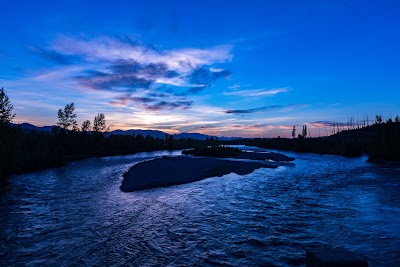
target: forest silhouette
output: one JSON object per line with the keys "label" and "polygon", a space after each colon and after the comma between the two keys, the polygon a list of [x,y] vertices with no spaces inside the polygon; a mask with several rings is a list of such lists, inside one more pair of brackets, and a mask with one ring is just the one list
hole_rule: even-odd
{"label": "forest silhouette", "polygon": [[377,116],[374,124],[354,127],[347,129],[340,129],[330,136],[314,138],[310,138],[305,124],[302,129],[302,133],[296,137],[296,130],[293,126],[292,138],[262,138],[248,139],[244,138],[230,141],[217,141],[216,139],[198,140],[187,138],[174,139],[172,135],[165,134],[165,138],[155,138],[150,136],[105,134],[108,130],[105,115],[101,113],[96,115],[92,123],[88,120],[84,121],[79,128],[77,123],[74,103],[67,104],[64,108],[59,110],[57,114],[58,121],[57,126],[53,127],[51,132],[23,129],[17,125],[13,125],[12,121],[16,115],[13,111],[13,105],[2,87],[0,94],[0,184],[7,184],[7,177],[14,174],[62,166],[71,161],[79,160],[94,157],[120,155],[147,151],[170,150],[216,146],[220,144],[231,145],[235,144],[255,146],[265,148],[325,154],[331,154],[347,156],[359,156],[366,153],[372,162],[379,163],[385,161],[400,161],[400,120],[398,115],[394,120],[388,119],[385,123],[381,116]]}
{"label": "forest silhouette", "polygon": [[398,115],[395,120],[389,118],[385,123],[381,116],[377,115],[374,124],[349,128],[351,129],[333,130],[337,132],[329,136],[319,137],[315,138],[307,137],[307,127],[303,126],[302,134],[298,134],[297,138],[295,138],[295,126],[292,133],[293,138],[261,138],[226,141],[223,143],[234,145],[238,144],[273,149],[301,152],[339,155],[353,157],[360,156],[363,154],[369,155],[369,162],[380,163],[387,161],[400,161],[400,120]]}
{"label": "forest silhouette", "polygon": [[7,184],[7,177],[13,174],[25,172],[34,171],[55,167],[62,166],[71,161],[79,160],[94,157],[108,156],[130,154],[140,152],[162,150],[172,150],[195,147],[202,145],[204,141],[183,138],[175,140],[173,136],[166,134],[164,138],[155,138],[150,136],[134,135],[123,135],[105,134],[108,130],[106,123],[105,115],[101,113],[96,115],[94,119],[93,124],[89,121],[84,121],[80,129],[77,124],[74,103],[67,104],[64,108],[59,110],[57,114],[58,119],[57,126],[53,127],[51,132],[24,129],[11,123],[15,116],[12,112],[13,107],[3,88],[0,91],[0,184]]}

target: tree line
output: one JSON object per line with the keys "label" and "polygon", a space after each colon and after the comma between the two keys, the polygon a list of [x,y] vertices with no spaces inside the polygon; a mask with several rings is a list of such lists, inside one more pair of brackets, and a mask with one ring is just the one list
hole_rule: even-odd
{"label": "tree line", "polygon": [[330,154],[348,156],[359,156],[363,154],[367,154],[370,161],[378,163],[385,161],[400,161],[400,117],[396,116],[394,120],[389,118],[386,122],[378,114],[374,123],[370,125],[366,125],[349,129],[343,129],[332,135],[328,136],[313,138],[307,138],[307,127],[303,125],[302,133],[296,138],[296,130],[293,126],[292,134],[292,138],[267,138],[245,139],[223,142],[226,144],[237,144],[261,147],[266,148],[292,151],[325,154]]}
{"label": "tree line", "polygon": [[[16,115],[13,111],[13,105],[2,87],[0,91],[0,184],[6,183],[6,178],[13,174],[65,165],[67,162],[91,157],[127,154],[146,151],[182,149],[217,145],[222,142],[212,138],[205,140],[181,139],[175,140],[172,135],[166,134],[165,138],[154,138],[150,136],[134,135],[122,135],[104,134],[109,131],[104,114],[100,113],[94,117],[93,122],[85,120],[79,128],[76,120],[77,116],[74,103],[67,104],[63,109],[59,109],[57,114],[58,122],[51,132],[45,132],[23,129],[10,123]],[[293,127],[292,138],[269,138],[241,139],[234,141],[224,141],[223,144],[238,144],[293,151],[350,156],[358,156],[364,153],[369,155],[370,160],[376,162],[383,160],[400,160],[400,116],[384,121],[381,115],[377,115],[373,124],[365,123],[354,126],[354,120],[350,121],[351,127],[343,128],[338,127],[334,134],[325,137],[311,138],[306,125],[303,125],[301,133],[296,136],[296,126]]]}
{"label": "tree line", "polygon": [[[302,129],[302,133],[301,134],[299,133],[297,137],[298,139],[302,139],[307,138],[307,134],[309,137],[310,135],[307,131],[307,125],[303,125]],[[295,137],[296,139],[296,126],[293,126],[292,135],[293,140]]]}
{"label": "tree line", "polygon": [[[394,123],[400,123],[400,116],[398,115],[394,117],[396,118],[388,117],[385,121],[382,115],[376,115],[374,120],[370,120],[367,114],[364,119],[356,121],[354,117],[349,117],[346,123],[340,122],[332,122],[325,126],[317,127],[318,129],[324,128],[326,132],[325,136],[335,135],[342,132],[350,130],[363,129],[368,127],[372,125],[382,124],[389,123],[387,124]],[[300,139],[308,137],[311,137],[310,131],[307,132],[307,125],[305,124],[302,129],[302,133],[296,134],[296,125],[293,126],[292,133],[292,139],[296,138]]]}
{"label": "tree line", "polygon": [[11,123],[16,115],[13,111],[13,106],[2,88],[0,91],[0,184],[7,184],[7,179],[10,175],[23,172],[39,170],[47,168],[62,166],[71,161],[92,157],[128,154],[147,151],[166,150],[171,150],[196,147],[204,144],[204,141],[188,139],[183,139],[175,140],[172,135],[166,135],[165,138],[154,138],[150,136],[134,135],[120,135],[106,134],[109,130],[106,121],[105,115],[100,113],[95,116],[92,122],[88,120],[83,121],[81,127],[78,127],[74,103],[67,104],[63,109],[59,109],[57,113],[58,121],[57,126],[53,127],[51,132],[47,132],[23,129]]}
{"label": "tree line", "polygon": [[109,129],[106,125],[105,115],[102,113],[100,113],[94,117],[93,123],[93,127],[91,126],[91,122],[88,120],[83,121],[81,128],[79,128],[76,120],[77,116],[75,112],[74,114],[75,108],[74,103],[70,103],[65,106],[64,109],[59,109],[57,115],[58,119],[57,126],[64,130],[80,131],[86,133],[91,131],[95,134],[109,131]]}

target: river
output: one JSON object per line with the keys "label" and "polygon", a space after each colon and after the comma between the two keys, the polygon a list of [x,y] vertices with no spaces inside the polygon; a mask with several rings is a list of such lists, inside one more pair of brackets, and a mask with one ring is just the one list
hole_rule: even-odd
{"label": "river", "polygon": [[[0,266],[22,265],[27,266],[216,266],[305,266],[305,249],[309,247],[344,247],[366,258],[371,266],[400,265],[400,169],[380,167],[366,162],[366,157],[348,158],[337,156],[281,152],[296,159],[293,166],[282,166],[275,169],[259,169],[250,174],[242,176],[231,174],[218,178],[211,178],[189,184],[123,194],[119,188],[123,175],[134,163],[165,155],[180,155],[180,151],[159,151],[132,155],[89,159],[71,163],[64,167],[14,176],[9,187],[0,192]],[[251,151],[257,148],[246,147]]]}

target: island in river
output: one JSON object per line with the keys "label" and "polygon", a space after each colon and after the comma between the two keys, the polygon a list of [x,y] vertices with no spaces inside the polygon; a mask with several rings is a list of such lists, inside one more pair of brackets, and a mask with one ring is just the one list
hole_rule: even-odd
{"label": "island in river", "polygon": [[214,146],[198,148],[187,150],[182,150],[182,154],[188,155],[209,157],[226,158],[242,159],[259,160],[283,161],[294,161],[294,158],[287,157],[287,156],[279,153],[271,152],[264,152],[260,153],[243,151],[243,150],[233,147],[228,146],[224,146],[218,145],[220,146]]}
{"label": "island in river", "polygon": [[169,186],[193,182],[211,177],[222,176],[231,173],[242,175],[248,174],[259,168],[276,168],[280,165],[264,160],[277,160],[285,159],[288,161],[294,160],[291,158],[285,158],[285,156],[278,153],[250,153],[246,152],[239,158],[244,159],[257,159],[255,160],[236,160],[206,157],[193,157],[187,156],[165,157],[139,163],[130,168],[130,170],[123,175],[124,178],[120,189],[125,192],[129,192],[146,189]]}

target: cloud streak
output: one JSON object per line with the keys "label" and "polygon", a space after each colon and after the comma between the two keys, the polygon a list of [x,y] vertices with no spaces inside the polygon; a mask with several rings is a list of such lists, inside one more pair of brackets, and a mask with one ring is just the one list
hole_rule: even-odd
{"label": "cloud streak", "polygon": [[268,105],[270,106],[265,106],[257,108],[247,109],[235,109],[223,111],[227,114],[248,114],[266,111],[279,110],[292,110],[292,109],[305,106],[306,105]]}
{"label": "cloud streak", "polygon": [[225,113],[230,114],[246,114],[260,112],[260,111],[275,110],[283,108],[285,106],[279,105],[269,105],[271,106],[258,107],[260,108],[246,109],[226,110]]}
{"label": "cloud streak", "polygon": [[[205,49],[197,48],[186,48],[163,50],[154,45],[149,45],[129,37],[113,38],[108,37],[86,40],[61,35],[57,38],[49,48],[37,48],[33,49],[37,54],[61,67],[69,67],[76,65],[82,68],[78,73],[71,77],[80,87],[97,91],[107,91],[121,93],[122,95],[108,101],[112,105],[123,106],[132,102],[140,104],[146,109],[153,110],[182,108],[187,110],[194,102],[187,98],[191,95],[199,93],[209,87],[218,79],[227,77],[231,74],[229,70],[212,65],[225,63],[232,60],[231,46],[227,45],[217,46]],[[127,97],[123,94],[129,94],[144,90],[154,94],[149,100],[139,97]],[[174,100],[166,100],[174,98],[178,98]],[[147,101],[145,106],[143,100]]]}
{"label": "cloud streak", "polygon": [[[121,79],[134,87],[136,86],[136,80],[146,80],[151,83],[155,82],[168,85],[188,87],[208,86],[210,82],[218,78],[228,76],[230,72],[221,68],[207,67],[217,63],[224,63],[232,60],[231,47],[226,45],[213,47],[208,49],[188,48],[169,50],[161,50],[157,49],[153,46],[126,37],[122,39],[116,39],[105,37],[92,40],[82,40],[70,37],[62,36],[56,40],[51,48],[46,55],[59,55],[59,57],[79,57],[84,62],[88,64],[99,64],[108,68],[108,72],[102,71],[104,81],[107,77],[111,80],[115,80],[115,77],[122,76]],[[88,75],[88,79],[94,78]],[[121,85],[126,85],[122,81]]]}
{"label": "cloud streak", "polygon": [[[248,90],[240,90],[225,92],[223,92],[223,95],[227,96],[231,96],[250,97],[271,96],[281,93],[284,93],[289,91],[289,89],[285,87],[285,88],[266,89],[264,88]],[[232,88],[236,88],[238,87],[234,87]]]}
{"label": "cloud streak", "polygon": [[[283,111],[295,108],[300,105],[273,105],[247,109],[230,109],[207,105],[200,94],[207,90],[217,81],[229,77],[231,72],[224,64],[232,60],[231,48],[227,46],[218,46],[205,49],[189,48],[163,50],[158,47],[127,38],[101,38],[86,40],[61,36],[49,47],[33,50],[40,56],[52,63],[51,68],[38,71],[37,75],[24,81],[28,84],[33,83],[43,85],[51,91],[64,90],[63,94],[76,103],[82,119],[91,119],[95,112],[105,112],[111,128],[123,128],[162,129],[172,133],[185,132],[198,132],[236,136],[261,136],[280,127],[276,122],[277,118],[266,118],[262,112]],[[287,92],[289,88],[265,88],[244,90],[250,85],[235,85],[230,92],[226,92],[226,96],[253,97],[270,96]],[[51,99],[55,111],[65,100],[64,96],[61,100]],[[228,114],[244,114],[261,113],[253,116],[232,116]],[[278,123],[288,123],[286,118]]]}
{"label": "cloud streak", "polygon": [[109,101],[109,104],[119,107],[125,107],[129,106],[133,103],[147,110],[153,111],[165,109],[165,110],[180,109],[184,110],[190,108],[194,102],[186,99],[185,97],[162,93],[149,93],[146,91],[142,92],[138,92],[135,94],[127,94],[120,96],[114,98],[113,100]]}
{"label": "cloud streak", "polygon": [[327,121],[317,121],[309,123],[309,124],[314,127],[335,127],[342,126],[340,127],[348,126],[348,124],[343,122]]}
{"label": "cloud streak", "polygon": [[211,65],[217,63],[223,63],[227,61],[231,61],[233,57],[231,53],[231,46],[227,45],[216,46],[208,49],[191,48],[187,48],[168,50],[160,50],[155,48],[155,46],[147,45],[139,41],[127,37],[120,39],[105,37],[92,40],[83,40],[65,36],[62,36],[53,43],[52,49],[57,52],[66,55],[80,55],[88,61],[94,62],[103,61],[115,61],[121,59],[134,60],[142,64],[157,64],[161,63],[167,65],[169,69],[181,72],[189,72],[198,66],[205,65]]}
{"label": "cloud streak", "polygon": [[150,105],[146,105],[145,108],[149,110],[158,110],[165,109],[169,110],[178,108],[183,109],[188,109],[193,103],[193,101],[181,101],[173,102],[161,101],[157,103]]}

